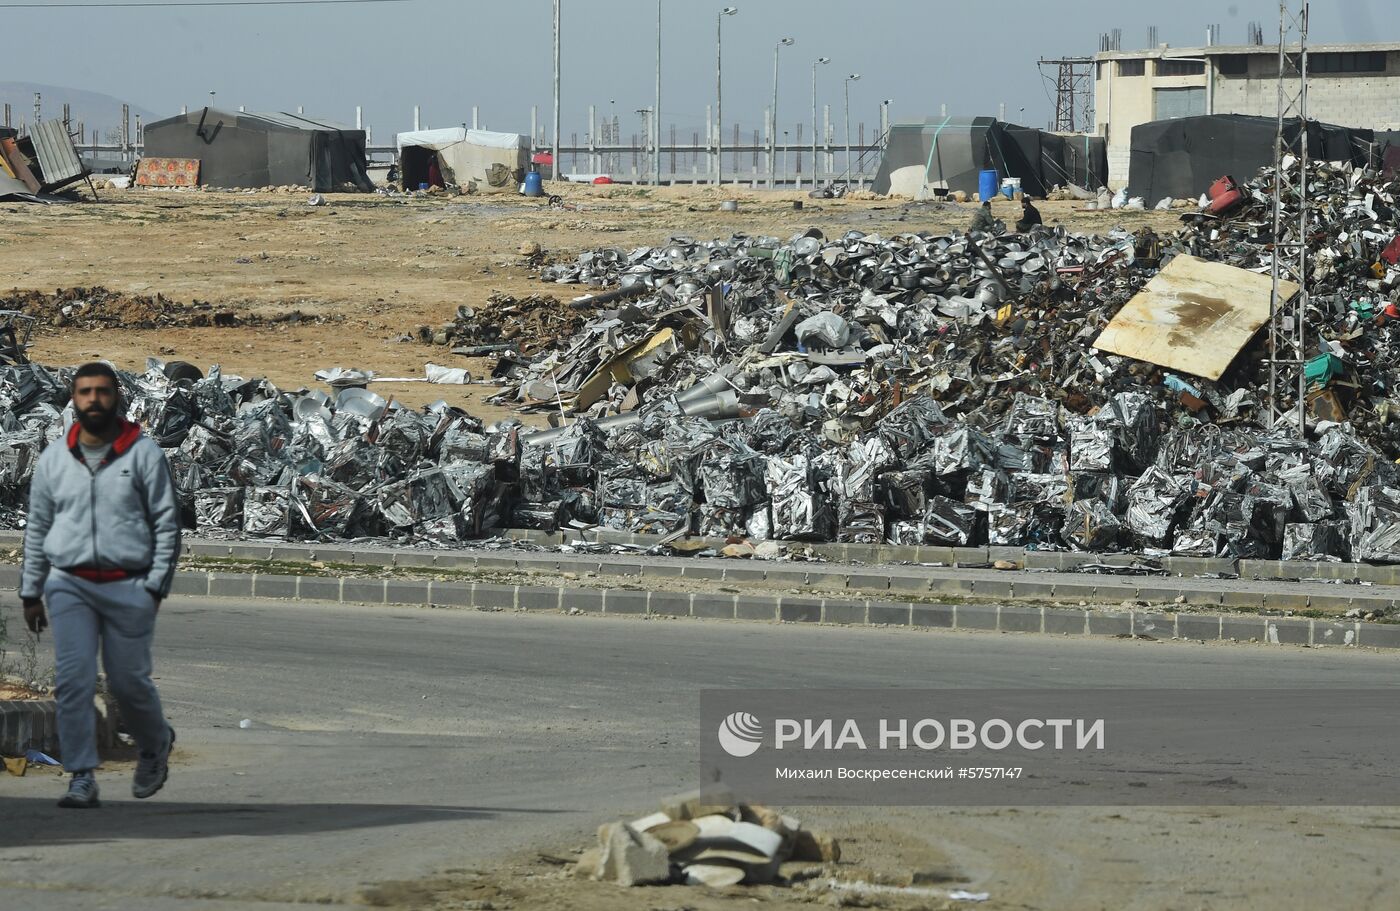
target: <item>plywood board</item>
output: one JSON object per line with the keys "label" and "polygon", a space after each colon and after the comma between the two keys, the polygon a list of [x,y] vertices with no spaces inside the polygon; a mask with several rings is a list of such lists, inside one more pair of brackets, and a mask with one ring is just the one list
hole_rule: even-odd
{"label": "plywood board", "polygon": [[[1221,263],[1207,261],[1183,254],[1177,256],[1123,307],[1094,342],[1096,349],[1137,359],[1208,380],[1218,380],[1238,354],[1269,318],[1272,277]],[[1287,300],[1298,292],[1298,286],[1284,281],[1279,288]]]}
{"label": "plywood board", "polygon": [[9,166],[8,171],[24,184],[30,193],[36,194],[40,192],[40,183],[28,167],[25,156],[20,152],[14,139],[8,138],[0,140],[0,154],[4,155]]}
{"label": "plywood board", "polygon": [[193,187],[198,185],[201,161],[197,159],[153,158],[147,157],[139,161],[135,183],[139,186],[168,187]]}

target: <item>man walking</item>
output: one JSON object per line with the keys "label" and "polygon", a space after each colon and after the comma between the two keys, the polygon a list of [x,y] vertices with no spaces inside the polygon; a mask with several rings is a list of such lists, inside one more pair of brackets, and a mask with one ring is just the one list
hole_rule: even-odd
{"label": "man walking", "polygon": [[77,369],[70,394],[77,420],[65,437],[50,444],[39,458],[31,484],[21,592],[27,626],[37,634],[52,621],[55,650],[57,712],[62,761],[72,777],[60,808],[99,807],[94,702],[99,642],[108,682],[140,753],[132,788],[135,798],[149,798],[164,786],[175,735],[164,716],[152,675],[151,647],[157,611],[170,588],[180,547],[179,511],[169,465],[161,448],[125,417],[117,375],[106,363],[88,363]]}

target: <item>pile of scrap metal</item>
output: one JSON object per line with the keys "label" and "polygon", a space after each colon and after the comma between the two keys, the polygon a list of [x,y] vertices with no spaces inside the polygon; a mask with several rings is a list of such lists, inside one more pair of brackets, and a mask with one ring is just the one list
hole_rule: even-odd
{"label": "pile of scrap metal", "polygon": [[455,353],[474,356],[510,351],[528,357],[553,344],[557,339],[570,337],[582,328],[584,321],[583,313],[553,297],[541,295],[532,295],[521,298],[499,293],[491,296],[483,307],[459,306],[453,322],[442,326],[439,338],[429,338],[435,335],[429,327],[419,328],[420,340],[452,345]]}
{"label": "pile of scrap metal", "polygon": [[[598,287],[616,284],[624,299],[525,364],[511,357],[500,372],[509,382],[499,401],[560,413],[561,428],[525,437],[527,463],[571,465],[531,491],[544,514],[564,499],[597,505],[596,522],[612,528],[795,539],[1013,545],[1326,558],[1390,559],[1376,513],[1361,508],[1363,489],[1391,490],[1400,441],[1400,371],[1390,366],[1398,349],[1396,186],[1360,170],[1316,163],[1310,176],[1318,199],[1308,237],[1313,255],[1307,442],[1286,425],[1267,432],[1267,336],[1273,243],[1267,170],[1240,188],[1244,197],[1232,216],[1192,215],[1172,238],[1118,231],[1096,238],[1040,227],[1023,236],[846,235],[830,241],[815,229],[789,240],[742,236],[706,243],[678,237],[662,248],[594,251],[543,271],[545,281]],[[1351,469],[1294,479],[1298,466],[1345,450]],[[592,475],[579,460],[583,450],[593,453]]]}
{"label": "pile of scrap metal", "polygon": [[0,200],[19,200],[35,202],[51,202],[53,194],[74,183],[88,178],[88,173],[63,122],[58,119],[35,123],[28,135],[21,136],[14,130],[0,127]]}
{"label": "pile of scrap metal", "polygon": [[[1092,238],[1040,226],[1025,236],[848,235],[830,242],[814,230],[788,241],[744,237],[624,253],[601,251],[543,273],[555,282],[619,287],[588,298],[583,326],[530,356],[513,349],[501,358],[502,399],[557,415],[559,427],[528,433],[514,419],[489,426],[442,403],[412,413],[347,382],[334,393],[284,393],[265,381],[152,369],[123,379],[132,413],[170,453],[191,525],[230,534],[316,538],[369,536],[452,542],[510,527],[602,526],[620,530],[760,539],[977,545],[1400,562],[1400,391],[1396,187],[1359,172],[1319,164],[1311,176],[1317,204],[1308,233],[1313,267],[1308,426],[1264,428],[1272,220],[1263,216],[1271,174],[1242,186],[1247,197],[1233,216],[1196,215],[1172,238],[1120,232]],[[32,456],[62,425],[63,382],[40,367],[0,367],[4,520],[18,523]]]}

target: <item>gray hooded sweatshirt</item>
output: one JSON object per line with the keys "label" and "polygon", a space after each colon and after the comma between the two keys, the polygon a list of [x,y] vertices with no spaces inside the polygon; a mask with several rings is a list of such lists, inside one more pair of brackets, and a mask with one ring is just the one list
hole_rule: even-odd
{"label": "gray hooded sweatshirt", "polygon": [[155,598],[164,599],[170,590],[180,550],[179,507],[170,468],[163,450],[133,423],[122,420],[122,428],[106,458],[93,470],[89,470],[78,442],[79,428],[75,423],[65,437],[50,444],[39,458],[31,484],[20,597],[40,598],[50,569],[119,570],[144,578],[143,585]]}

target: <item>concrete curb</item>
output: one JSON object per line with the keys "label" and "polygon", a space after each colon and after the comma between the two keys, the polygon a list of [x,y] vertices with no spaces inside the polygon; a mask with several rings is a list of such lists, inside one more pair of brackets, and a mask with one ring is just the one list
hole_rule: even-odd
{"label": "concrete curb", "polygon": [[0,700],[0,754],[8,756],[22,756],[31,748],[56,756],[59,751],[55,700]]}
{"label": "concrete curb", "polygon": [[[588,573],[645,580],[651,578],[684,579],[813,590],[813,596],[838,591],[872,595],[888,592],[909,596],[1110,603],[1141,601],[1168,606],[1179,602],[1194,606],[1298,611],[1312,609],[1340,612],[1355,608],[1385,614],[1400,608],[1400,587],[1375,584],[1335,585],[1318,580],[1301,589],[1297,583],[1272,580],[1245,582],[1172,576],[1126,576],[1047,570],[1002,571],[980,568],[886,565],[877,572],[823,564],[782,561],[663,559],[634,555],[499,552],[332,547],[192,541],[185,548],[194,556],[299,563],[316,561],[379,570],[390,568],[484,572]],[[257,596],[308,597],[285,590],[287,583],[264,579]],[[323,593],[312,597],[336,599],[338,579],[319,580]],[[0,566],[0,585],[18,569]],[[1081,554],[1046,555],[1061,557],[1086,557]]]}
{"label": "concrete curb", "polygon": [[[1347,582],[1400,587],[1400,565],[1208,558],[1179,556],[1153,557],[1127,553],[1102,554],[1037,551],[1014,547],[955,547],[813,543],[804,545],[826,560],[844,563],[880,564],[882,571],[889,565],[941,564],[948,567],[975,567],[1006,560],[1020,570],[1036,572],[1081,572],[1090,565],[1125,567],[1148,559],[1157,562],[1171,577],[1236,576],[1244,580],[1293,582],[1298,581]],[[506,553],[494,556],[467,549],[477,542],[464,542],[463,550],[435,550],[405,547],[359,547],[348,544],[332,544],[202,540],[186,538],[185,551],[194,555],[294,562],[316,561],[377,566],[408,566],[450,568],[515,569],[521,555]],[[659,536],[595,529],[555,532],[515,529],[503,533],[512,542],[551,547],[567,544],[614,544],[650,547],[658,542]],[[627,563],[628,555],[579,557],[567,555],[532,554],[526,556],[608,564],[611,559]],[[0,531],[0,547],[22,547],[22,532]],[[693,539],[715,546],[723,546],[723,539]]]}
{"label": "concrete curb", "polygon": [[630,589],[508,585],[479,583],[217,573],[179,573],[172,594],[207,597],[278,598],[378,605],[463,607],[484,610],[567,611],[615,615],[915,627],[1075,636],[1096,636],[1255,642],[1264,644],[1400,649],[1400,625],[1303,618],[1169,612],[1155,609],[1109,611],[1036,605],[927,603],[855,596],[826,597],[641,591]]}
{"label": "concrete curb", "polygon": [[[649,557],[645,555],[338,547],[191,541],[186,550],[196,556],[239,559],[250,562],[330,563],[363,568],[373,574],[392,568],[431,571],[598,575],[632,579],[643,589],[651,579],[693,579],[753,589],[757,585],[796,590],[810,598],[891,598],[905,602],[940,599],[1053,602],[1111,605],[1139,601],[1167,611],[1182,603],[1194,607],[1281,612],[1314,610],[1340,614],[1353,609],[1385,615],[1400,610],[1400,586],[1209,579],[1167,576],[1129,576],[1051,571],[1002,571],[980,568],[888,565],[871,572],[862,567],[788,561],[712,560]],[[212,572],[178,574],[173,592],[183,594],[382,603],[428,603],[419,589],[427,582],[374,577]],[[456,582],[433,582],[443,604],[464,605],[463,595],[452,590],[489,584],[466,579]],[[0,586],[18,586],[19,566],[0,566]],[[755,596],[779,593],[758,591]]]}

